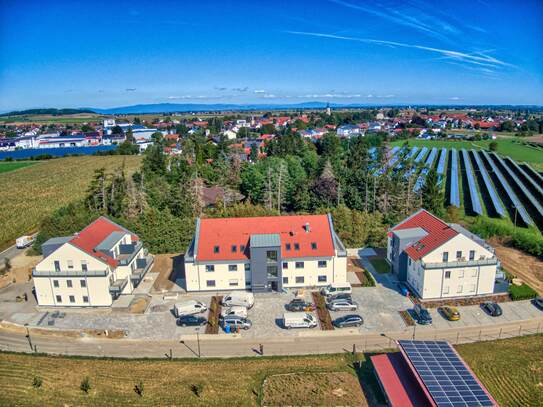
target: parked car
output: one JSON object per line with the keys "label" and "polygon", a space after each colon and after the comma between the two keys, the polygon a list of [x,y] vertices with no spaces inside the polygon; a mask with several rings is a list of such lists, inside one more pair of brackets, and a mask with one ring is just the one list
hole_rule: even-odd
{"label": "parked car", "polygon": [[331,295],[325,298],[327,303],[337,300],[345,300],[352,301],[352,297],[351,294],[345,293],[340,293],[332,295]]}
{"label": "parked car", "polygon": [[207,311],[207,306],[203,302],[192,300],[186,301],[174,304],[173,309],[173,313],[175,317],[179,317],[185,315],[192,315]]}
{"label": "parked car", "polygon": [[534,298],[532,302],[536,307],[542,310],[543,310],[543,297],[537,296],[539,297]]}
{"label": "parked car", "polygon": [[26,235],[24,236],[18,237],[16,240],[16,246],[18,249],[22,249],[28,247],[33,243],[35,239],[33,236]]}
{"label": "parked car", "polygon": [[362,325],[363,323],[363,318],[359,315],[355,314],[351,314],[338,318],[332,322],[337,328],[352,327],[357,327]]}
{"label": "parked car", "polygon": [[295,328],[313,328],[317,326],[317,321],[315,317],[311,314],[304,312],[285,312],[283,315],[283,323],[284,327],[288,329]]}
{"label": "parked car", "polygon": [[501,316],[502,314],[502,310],[500,306],[495,302],[485,302],[481,304],[481,308],[491,316],[496,317]]}
{"label": "parked car", "polygon": [[438,308],[438,309],[445,318],[450,321],[456,321],[460,320],[460,314],[457,308],[448,306],[443,306]]}
{"label": "parked car", "polygon": [[232,292],[222,298],[222,305],[227,307],[234,306],[243,306],[247,308],[251,308],[254,304],[254,295],[249,292]]}
{"label": "parked car", "polygon": [[207,324],[207,322],[206,318],[198,316],[192,315],[183,315],[177,319],[177,325],[180,326],[202,326]]}
{"label": "parked car", "polygon": [[315,308],[314,304],[307,302],[304,300],[300,298],[295,298],[286,305],[286,309],[289,311],[293,312],[308,311],[313,311]]}
{"label": "parked car", "polygon": [[227,316],[222,319],[222,325],[225,330],[228,326],[231,332],[236,331],[239,329],[247,330],[252,327],[252,323],[249,319],[237,316]]}
{"label": "parked car", "polygon": [[223,318],[227,316],[238,316],[243,318],[247,318],[247,308],[242,306],[234,306],[230,307],[222,308],[220,317]]}
{"label": "parked car", "polygon": [[358,308],[358,304],[356,302],[347,300],[334,300],[336,301],[332,301],[327,304],[328,309],[332,311],[341,311],[348,310],[352,311],[357,309]]}
{"label": "parked car", "polygon": [[427,325],[432,323],[432,318],[428,310],[421,305],[420,304],[416,304],[413,310],[418,323],[422,325]]}
{"label": "parked car", "polygon": [[350,283],[346,282],[347,283],[333,283],[321,289],[321,294],[325,296],[329,296],[335,294],[342,293],[346,293],[351,294],[352,292],[352,288]]}

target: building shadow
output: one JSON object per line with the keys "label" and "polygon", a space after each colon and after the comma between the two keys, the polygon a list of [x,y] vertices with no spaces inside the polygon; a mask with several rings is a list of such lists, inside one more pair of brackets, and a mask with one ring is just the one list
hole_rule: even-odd
{"label": "building shadow", "polygon": [[354,356],[350,353],[349,353],[351,360],[349,367],[353,369],[357,377],[363,393],[369,405],[373,407],[379,407],[386,406],[387,402],[378,382],[370,357],[378,353],[372,353],[366,352],[362,354],[360,352]]}

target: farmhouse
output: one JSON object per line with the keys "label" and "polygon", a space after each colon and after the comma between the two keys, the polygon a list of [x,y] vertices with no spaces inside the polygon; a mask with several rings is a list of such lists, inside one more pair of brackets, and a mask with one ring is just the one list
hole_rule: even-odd
{"label": "farmhouse", "polygon": [[185,255],[186,290],[191,291],[250,289],[254,292],[279,291],[284,288],[324,286],[333,282],[346,282],[346,250],[333,228],[331,215],[304,215],[302,216],[282,216],[215,219],[197,219],[195,235]]}
{"label": "farmhouse", "polygon": [[38,306],[111,306],[114,300],[123,294],[130,294],[140,282],[153,263],[153,258],[148,255],[137,235],[104,217],[100,217],[80,232],[72,236],[52,238],[42,244],[43,260],[37,264],[32,273]]}
{"label": "farmhouse", "polygon": [[482,239],[456,224],[448,224],[423,209],[421,209],[391,229],[388,234],[387,258],[400,281],[407,282],[413,292],[422,299],[434,299],[454,297],[465,297],[492,294],[494,290],[496,273],[499,263],[493,249]]}

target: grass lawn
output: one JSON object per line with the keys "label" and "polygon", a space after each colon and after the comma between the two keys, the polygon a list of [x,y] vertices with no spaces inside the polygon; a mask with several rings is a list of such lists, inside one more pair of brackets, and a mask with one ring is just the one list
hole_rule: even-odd
{"label": "grass lawn", "polygon": [[96,169],[103,167],[111,171],[119,168],[125,162],[125,172],[131,173],[140,166],[141,156],[86,156],[84,157],[71,157],[54,159],[41,162],[20,169],[0,178],[0,206],[2,210],[0,214],[0,249],[7,246],[18,236],[30,233],[36,229],[42,219],[55,210],[83,197]]}
{"label": "grass lawn", "polygon": [[0,174],[16,170],[22,168],[23,168],[36,164],[36,162],[30,161],[19,161],[17,162],[0,162]]}
{"label": "grass lawn", "polygon": [[382,274],[390,272],[390,266],[386,260],[382,258],[381,258],[373,257],[375,258],[370,258],[370,262],[378,273]]}

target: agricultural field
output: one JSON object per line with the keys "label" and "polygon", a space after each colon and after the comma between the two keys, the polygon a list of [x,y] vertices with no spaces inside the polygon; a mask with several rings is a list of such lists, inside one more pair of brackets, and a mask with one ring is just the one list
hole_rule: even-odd
{"label": "agricultural field", "polygon": [[30,166],[35,164],[37,162],[27,161],[22,161],[20,162],[0,162],[0,174],[4,173],[9,172]]}
{"label": "agricultural field", "polygon": [[0,117],[0,124],[27,124],[31,123],[42,124],[56,123],[69,124],[71,123],[76,124],[99,121],[102,121],[102,116],[97,114],[89,113],[78,113],[80,114],[66,115],[27,115],[5,116]]}
{"label": "agricultural field", "polygon": [[10,245],[16,237],[32,232],[37,228],[41,220],[58,208],[83,197],[96,169],[103,167],[110,171],[120,168],[124,163],[126,172],[131,173],[139,167],[141,156],[86,156],[61,158],[39,162],[0,177],[0,206],[2,210],[0,214],[0,249]]}

